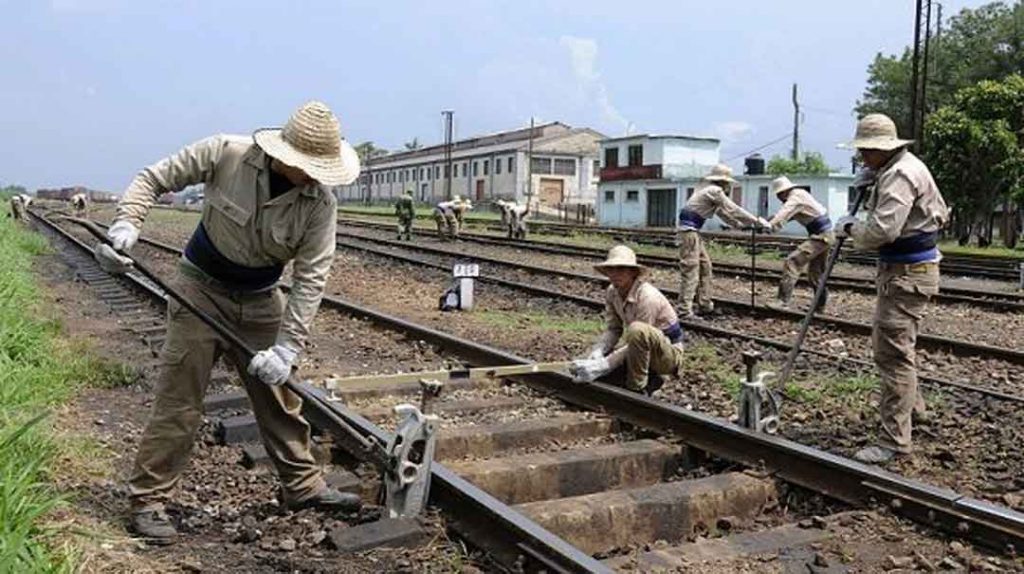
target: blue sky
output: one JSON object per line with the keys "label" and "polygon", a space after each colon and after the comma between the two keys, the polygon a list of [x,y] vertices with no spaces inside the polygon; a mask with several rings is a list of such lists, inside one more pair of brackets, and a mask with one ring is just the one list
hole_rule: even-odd
{"label": "blue sky", "polygon": [[[19,183],[31,188],[80,184],[120,192],[140,168],[212,132],[247,133],[258,127],[281,124],[295,107],[309,99],[325,100],[339,115],[346,138],[396,149],[415,136],[425,143],[441,141],[441,109],[455,109],[459,137],[525,126],[531,118],[592,127],[614,137],[626,132],[713,135],[723,138],[723,158],[734,157],[791,131],[790,85],[799,82],[805,115],[802,127],[803,149],[822,151],[834,166],[848,166],[847,154],[834,148],[853,131],[852,107],[863,89],[867,66],[876,52],[895,52],[911,42],[914,0],[811,1],[673,0],[632,2],[531,0],[474,2],[185,0],[0,0],[0,133],[0,184]],[[982,1],[945,0],[945,17]],[[786,140],[761,153],[787,153]]]}

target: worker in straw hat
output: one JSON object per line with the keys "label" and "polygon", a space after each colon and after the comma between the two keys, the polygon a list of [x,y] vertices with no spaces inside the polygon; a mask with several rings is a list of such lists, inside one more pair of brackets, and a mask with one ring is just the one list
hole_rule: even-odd
{"label": "worker in straw hat", "polygon": [[918,388],[915,347],[919,324],[929,299],[939,291],[939,263],[941,255],[937,248],[938,233],[948,220],[948,208],[927,166],[906,148],[912,141],[898,138],[895,122],[883,114],[870,114],[859,120],[851,147],[856,148],[865,166],[875,174],[875,189],[867,208],[867,218],[863,222],[849,215],[836,221],[836,235],[851,237],[857,249],[877,251],[879,259],[877,270],[877,297],[872,339],[875,362],[880,374],[881,384],[880,414],[882,431],[878,444],[860,450],[854,457],[863,462],[878,463],[911,451],[912,417],[925,415],[925,405]]}
{"label": "worker in straw hat", "polygon": [[699,232],[707,219],[717,215],[728,225],[735,227],[748,227],[755,226],[766,229],[770,226],[767,221],[751,214],[730,199],[728,193],[731,184],[736,181],[732,176],[732,170],[726,164],[718,164],[703,178],[700,185],[679,213],[679,266],[681,273],[679,304],[680,313],[687,317],[693,317],[695,296],[699,311],[710,314],[714,307],[712,299],[712,265]]}
{"label": "worker in straw hat", "polygon": [[[606,327],[586,358],[573,361],[572,370],[576,382],[591,382],[625,365],[625,387],[633,391],[651,394],[662,385],[664,375],[677,375],[682,365],[683,355],[683,333],[672,305],[658,289],[646,280],[646,268],[638,264],[635,253],[628,246],[618,245],[610,249],[606,260],[593,267],[609,278],[610,284],[606,292]],[[623,345],[616,347],[621,338]]]}
{"label": "worker in straw hat", "polygon": [[25,214],[26,208],[26,204],[24,196],[20,194],[11,195],[10,202],[11,210],[9,216],[19,221],[23,221],[27,218]]}
{"label": "worker in straw hat", "polygon": [[[159,195],[201,183],[206,184],[202,217],[179,263],[175,286],[194,304],[229,327],[253,347],[261,350],[248,362],[193,314],[170,301],[165,342],[150,420],[142,436],[129,485],[132,529],[155,543],[171,543],[177,535],[163,508],[186,465],[203,413],[202,401],[213,365],[225,354],[237,368],[250,400],[264,444],[282,482],[282,503],[289,508],[358,509],[360,498],[328,488],[310,449],[310,426],[300,413],[301,399],[283,386],[307,341],[311,324],[320,304],[335,250],[336,201],[328,187],[349,184],[360,174],[358,155],[341,137],[338,119],[324,103],[308,102],[295,111],[283,128],[259,129],[251,136],[216,135],[199,141],[142,170],[126,189],[108,234],[114,248],[128,251],[137,242],[142,224]],[[110,271],[127,271],[131,262],[103,243],[97,247],[97,260]],[[288,262],[292,262],[292,287],[286,297],[276,284]]]}
{"label": "worker in straw hat", "polygon": [[404,239],[408,241],[412,240],[412,229],[415,216],[415,206],[413,196],[413,192],[410,188],[399,198],[395,205],[395,213],[398,219],[398,240]]}
{"label": "worker in straw hat", "polygon": [[442,201],[435,206],[433,217],[437,226],[438,236],[441,241],[445,241],[454,240],[458,234],[458,220],[456,214],[456,209],[461,209],[461,199],[457,194],[450,200]]}
{"label": "worker in straw hat", "polygon": [[[782,176],[772,181],[771,190],[782,203],[781,209],[769,221],[772,233],[778,231],[791,220],[795,220],[806,228],[808,238],[789,254],[783,266],[783,273],[778,287],[777,304],[787,308],[791,302],[794,287],[801,274],[806,270],[811,284],[816,286],[824,270],[830,245],[834,242],[833,226],[825,207],[814,198],[809,191],[797,186],[786,176]],[[822,296],[819,305],[823,307],[827,299],[827,290]]]}
{"label": "worker in straw hat", "polygon": [[454,230],[454,236],[457,238],[464,225],[466,212],[473,209],[473,206],[471,200],[467,198],[460,198],[453,207],[453,212],[455,217],[456,223]]}

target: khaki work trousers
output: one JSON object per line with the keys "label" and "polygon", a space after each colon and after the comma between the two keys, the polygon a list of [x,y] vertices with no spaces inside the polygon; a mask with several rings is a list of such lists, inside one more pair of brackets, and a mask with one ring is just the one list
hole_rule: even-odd
{"label": "khaki work trousers", "polygon": [[665,334],[659,329],[649,324],[634,321],[628,326],[624,336],[624,342],[628,347],[626,358],[626,371],[625,386],[632,391],[644,391],[648,382],[648,376],[650,372],[660,375],[677,375],[683,361],[683,350],[681,345],[673,345]]}
{"label": "khaki work trousers", "polygon": [[404,239],[411,240],[412,236],[413,218],[400,216],[398,220],[398,240]]}
{"label": "khaki work trousers", "polygon": [[437,226],[438,235],[441,240],[447,240],[457,238],[459,231],[459,223],[454,213],[448,213],[437,210],[434,211],[434,219]]}
{"label": "khaki work trousers", "polygon": [[[226,355],[237,369],[251,402],[263,442],[282,482],[285,502],[301,502],[326,487],[310,449],[310,426],[300,414],[301,398],[284,388],[266,385],[246,372],[248,361],[191,312],[172,301],[168,305],[167,336],[160,356],[161,368],[149,421],[142,437],[129,486],[133,510],[147,510],[161,507],[178,481],[189,460],[193,444],[203,416],[203,401],[212,369],[220,355]],[[185,298],[241,336],[252,348],[263,349],[274,345],[286,300],[278,289],[256,293],[242,293],[225,291],[179,272],[174,285]]]}
{"label": "khaki work trousers", "polygon": [[937,263],[902,264],[880,263],[878,268],[877,285],[878,296],[873,326],[873,339],[874,359],[880,374],[881,385],[880,417],[883,434],[879,440],[883,446],[905,453],[911,451],[912,412],[924,413],[925,404],[918,387],[915,346],[920,322],[928,302],[939,290],[939,268]]}
{"label": "khaki work trousers", "polygon": [[697,304],[702,311],[709,311],[714,308],[711,296],[712,284],[712,265],[700,235],[697,231],[687,230],[679,232],[679,266],[681,274],[681,280],[679,300],[680,312],[685,315],[692,314],[695,295]]}
{"label": "khaki work trousers", "polygon": [[829,244],[824,240],[817,238],[809,238],[800,244],[786,259],[783,265],[783,271],[779,289],[780,294],[787,294],[787,297],[779,297],[787,300],[802,273],[806,270],[812,289],[816,287],[825,267],[829,251]]}

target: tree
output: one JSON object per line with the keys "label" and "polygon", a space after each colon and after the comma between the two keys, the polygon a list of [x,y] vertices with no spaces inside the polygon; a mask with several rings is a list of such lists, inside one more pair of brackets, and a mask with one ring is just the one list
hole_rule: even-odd
{"label": "tree", "polygon": [[767,173],[771,175],[827,175],[831,170],[820,153],[814,152],[807,152],[801,160],[793,160],[788,157],[776,155],[769,161],[766,167]]}
{"label": "tree", "polygon": [[1008,247],[1015,246],[1021,217],[1019,205],[1024,197],[1024,187],[1021,180],[1024,167],[1024,77],[1013,75],[1001,81],[983,81],[958,91],[951,104],[939,109],[929,117],[925,125],[925,133],[929,144],[925,152],[925,159],[952,212],[952,230],[965,244],[971,235],[978,235],[979,244],[986,245],[992,242],[994,212],[1001,206],[1005,216],[1002,237]]}
{"label": "tree", "polygon": [[27,194],[27,189],[20,185],[7,185],[0,188],[0,197],[7,198],[11,197],[15,195],[23,194]]}
{"label": "tree", "polygon": [[422,148],[423,146],[419,141],[417,137],[415,137],[410,141],[404,143],[405,150],[410,151],[416,150]]}
{"label": "tree", "polygon": [[376,147],[372,141],[366,141],[354,146],[354,147],[360,158],[364,163],[368,160],[372,160],[378,158],[388,155],[390,153],[385,149]]}

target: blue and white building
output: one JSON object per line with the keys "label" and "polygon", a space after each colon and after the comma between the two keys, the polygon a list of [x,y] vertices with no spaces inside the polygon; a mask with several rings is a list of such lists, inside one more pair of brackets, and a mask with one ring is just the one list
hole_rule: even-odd
{"label": "blue and white building", "polygon": [[[599,225],[618,227],[675,227],[678,212],[699,185],[701,177],[720,161],[720,141],[714,138],[679,135],[635,135],[601,140],[601,165],[595,209]],[[763,160],[748,161],[748,174],[734,176],[737,181],[730,190],[731,199],[752,213],[768,218],[781,207],[781,203],[770,191],[770,182],[775,177],[763,173]],[[829,216],[834,220],[846,214],[854,196],[850,189],[854,175],[836,173],[823,176],[790,176],[796,185],[809,189],[812,195],[828,209]],[[805,228],[795,222],[791,222],[779,233],[799,235],[806,234]],[[728,228],[715,216],[703,228],[714,231]]]}

